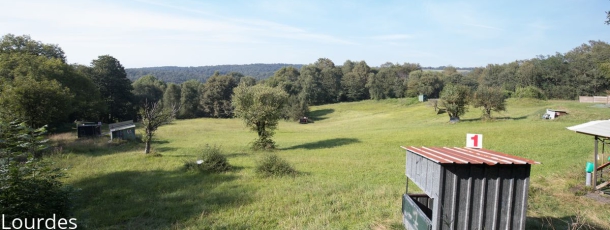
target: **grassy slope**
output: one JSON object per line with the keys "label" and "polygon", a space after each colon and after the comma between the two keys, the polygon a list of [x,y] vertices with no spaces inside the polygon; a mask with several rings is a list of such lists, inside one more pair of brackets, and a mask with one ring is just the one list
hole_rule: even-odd
{"label": "grassy slope", "polygon": [[[579,215],[589,215],[589,222],[610,229],[610,210],[584,197],[575,195],[571,187],[583,183],[585,162],[590,161],[594,138],[569,132],[565,127],[596,119],[610,119],[610,110],[573,102],[555,101],[510,101],[507,112],[497,115],[506,119],[485,122],[478,120],[480,110],[474,109],[463,117],[464,121],[458,124],[449,124],[446,114],[437,115],[423,103],[410,105],[413,99],[396,99],[391,100],[335,104],[313,107],[313,116],[316,120],[314,124],[300,125],[295,122],[281,122],[275,138],[281,150],[275,152],[290,162],[303,174],[297,177],[262,179],[254,176],[253,168],[260,153],[251,152],[246,146],[256,135],[245,129],[241,121],[229,119],[204,119],[182,120],[159,129],[153,149],[163,157],[143,156],[141,146],[130,144],[100,148],[71,144],[55,159],[61,166],[70,166],[65,182],[81,189],[77,198],[76,215],[80,226],[98,229],[150,229],[253,228],[257,229],[280,228],[300,229],[343,228],[401,228],[400,198],[404,190],[404,151],[398,147],[402,145],[425,146],[465,146],[465,133],[480,133],[484,135],[484,147],[490,149],[533,159],[543,163],[533,166],[527,227],[538,229],[550,221],[559,226]],[[204,144],[221,145],[236,170],[224,174],[210,175],[182,171],[184,160],[194,160]],[[553,121],[539,120],[545,108],[567,109],[571,115]],[[55,139],[70,139],[64,135]],[[103,142],[96,146],[106,146]]]}

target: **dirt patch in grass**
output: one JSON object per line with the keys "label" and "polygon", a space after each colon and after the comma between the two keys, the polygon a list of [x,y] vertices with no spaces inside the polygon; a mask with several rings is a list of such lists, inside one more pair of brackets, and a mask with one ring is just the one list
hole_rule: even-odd
{"label": "dirt patch in grass", "polygon": [[596,201],[597,202],[601,204],[610,204],[610,196],[604,194],[600,194],[600,192],[592,192],[588,193],[584,196],[586,197]]}

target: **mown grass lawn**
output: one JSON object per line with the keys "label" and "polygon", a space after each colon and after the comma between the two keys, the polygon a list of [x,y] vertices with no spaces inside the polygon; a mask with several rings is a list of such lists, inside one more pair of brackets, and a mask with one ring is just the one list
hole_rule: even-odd
{"label": "mown grass lawn", "polygon": [[[545,228],[550,222],[557,229],[565,229],[569,221],[585,216],[587,223],[602,228],[610,228],[610,211],[607,207],[581,195],[579,186],[584,183],[584,169],[586,160],[591,162],[594,138],[569,131],[565,127],[597,119],[610,119],[610,109],[567,101],[510,100],[506,112],[493,115],[500,118],[490,121],[480,121],[480,110],[471,108],[459,124],[449,124],[447,114],[436,114],[432,108],[413,99],[394,99],[388,100],[333,104],[311,108],[315,123],[304,125],[293,122],[281,122],[274,138],[280,149],[274,152],[288,161],[301,173],[297,177],[259,178],[253,173],[257,160],[264,152],[250,152],[248,145],[257,135],[248,131],[239,119],[197,119],[176,121],[159,129],[152,147],[157,156],[143,154],[143,145],[138,143],[107,144],[105,139],[94,141],[74,141],[73,135],[63,134],[52,137],[64,146],[61,154],[52,157],[59,166],[68,167],[65,183],[79,189],[75,201],[75,213],[79,226],[91,229],[383,229],[401,229],[401,198],[405,185],[405,152],[398,146],[464,146],[466,133],[479,133],[484,135],[484,148],[533,159],[543,163],[532,167],[527,227],[533,229]],[[219,174],[188,172],[183,169],[184,162],[196,160],[205,144],[221,146],[235,170]],[[569,115],[552,121],[540,119],[546,108],[564,109],[569,111]]]}

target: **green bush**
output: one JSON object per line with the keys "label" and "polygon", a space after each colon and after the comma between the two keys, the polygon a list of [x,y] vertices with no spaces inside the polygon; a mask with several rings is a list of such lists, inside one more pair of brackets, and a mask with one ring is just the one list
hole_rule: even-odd
{"label": "green bush", "polygon": [[274,154],[268,154],[263,157],[257,164],[255,171],[257,175],[264,177],[274,176],[295,175],[297,172],[287,161],[281,158]]}
{"label": "green bush", "polygon": [[15,218],[28,218],[51,217],[55,215],[62,218],[66,218],[70,216],[71,204],[70,199],[71,191],[62,185],[63,184],[54,178],[58,175],[52,173],[44,172],[36,176],[27,176],[20,172],[18,168],[13,167],[12,169],[8,169],[9,173],[3,174],[0,180],[0,213],[4,214],[9,221]]}
{"label": "green bush", "polygon": [[535,99],[546,100],[547,99],[543,91],[540,89],[536,87],[532,86],[528,86],[523,88],[521,87],[517,88],[514,94],[513,93],[513,97],[518,98],[530,98]]}
{"label": "green bush", "polygon": [[226,158],[222,153],[220,147],[216,146],[212,146],[206,145],[202,152],[201,156],[197,161],[193,162],[190,161],[185,163],[185,168],[188,170],[197,169],[202,171],[215,172],[223,172],[231,170],[232,166],[228,162]]}
{"label": "green bush", "polygon": [[266,138],[264,139],[257,139],[252,142],[251,147],[252,149],[256,151],[267,150],[272,150],[276,148],[275,142],[273,140]]}
{"label": "green bush", "polygon": [[16,218],[46,218],[55,215],[61,218],[69,217],[71,206],[71,190],[66,189],[58,179],[63,176],[60,169],[52,167],[51,163],[42,159],[44,150],[48,149],[47,140],[44,135],[46,131],[45,127],[37,129],[33,129],[22,123],[15,121],[7,123],[0,121],[0,211],[9,222]]}

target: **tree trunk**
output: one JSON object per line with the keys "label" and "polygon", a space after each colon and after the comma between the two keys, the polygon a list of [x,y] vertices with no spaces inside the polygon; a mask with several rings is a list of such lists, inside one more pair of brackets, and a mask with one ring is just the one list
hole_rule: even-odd
{"label": "tree trunk", "polygon": [[150,139],[148,140],[146,140],[145,143],[145,148],[144,153],[146,154],[150,153],[150,141],[151,143]]}

